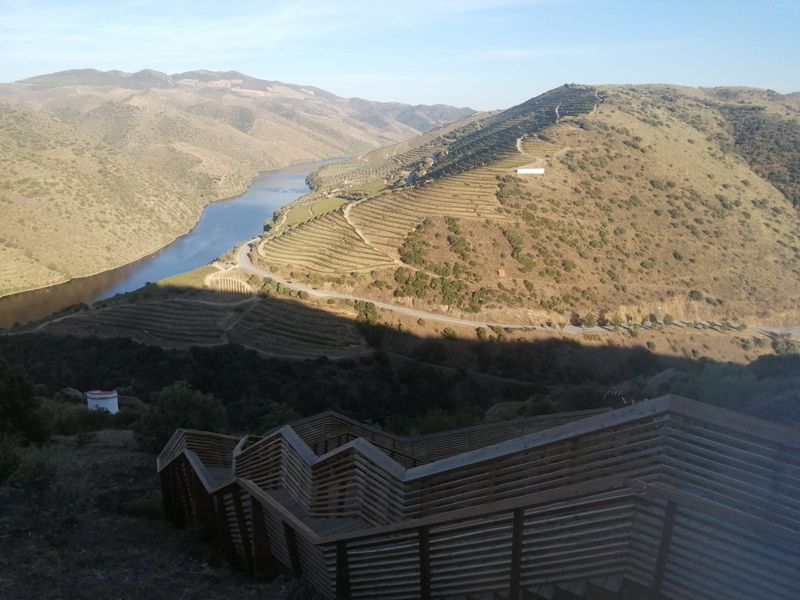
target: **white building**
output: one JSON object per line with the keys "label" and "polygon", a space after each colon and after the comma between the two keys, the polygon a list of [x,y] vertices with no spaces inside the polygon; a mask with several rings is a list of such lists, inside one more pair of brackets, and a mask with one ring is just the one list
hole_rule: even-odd
{"label": "white building", "polygon": [[542,167],[521,167],[516,169],[516,173],[522,175],[534,174],[537,175],[543,175],[546,170]]}
{"label": "white building", "polygon": [[89,410],[104,410],[112,414],[116,414],[119,412],[118,401],[118,395],[116,391],[110,391],[94,390],[92,391],[87,391],[86,394],[87,405]]}

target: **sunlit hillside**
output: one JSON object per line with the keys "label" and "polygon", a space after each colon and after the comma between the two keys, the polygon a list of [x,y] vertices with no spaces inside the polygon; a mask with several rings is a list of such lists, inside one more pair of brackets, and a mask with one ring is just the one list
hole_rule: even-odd
{"label": "sunlit hillside", "polygon": [[[502,113],[474,119],[457,130],[403,144],[401,152],[372,153],[372,160],[324,168],[313,179],[318,187],[313,197],[337,196],[351,201],[345,206],[293,228],[276,228],[259,247],[258,258],[277,272],[301,278],[301,269],[309,280],[377,299],[470,313],[507,322],[530,323],[638,322],[644,318],[743,321],[774,324],[794,324],[800,311],[800,229],[797,212],[797,145],[800,117],[796,102],[773,92],[733,88],[701,89],[660,86],[582,88],[574,86],[554,90]],[[517,174],[518,167],[544,167],[544,174]]]}
{"label": "sunlit hillside", "polygon": [[36,77],[13,84],[1,85],[0,150],[5,167],[0,174],[0,234],[3,238],[0,295],[62,281],[120,265],[157,250],[192,227],[205,203],[241,193],[258,172],[286,164],[354,154],[408,138],[473,111],[445,106],[415,106],[340,98],[315,88],[258,80],[238,73],[190,72],[170,76],[150,70],[132,74],[113,71],[77,70]]}

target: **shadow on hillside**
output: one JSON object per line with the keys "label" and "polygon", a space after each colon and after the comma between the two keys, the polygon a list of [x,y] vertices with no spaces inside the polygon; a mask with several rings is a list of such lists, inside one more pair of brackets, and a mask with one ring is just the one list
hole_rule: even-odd
{"label": "shadow on hillside", "polygon": [[[584,344],[575,337],[558,336],[522,341],[514,331],[483,331],[488,339],[419,336],[401,328],[364,322],[377,316],[367,307],[359,306],[360,322],[280,296],[255,297],[226,292],[225,303],[215,303],[215,292],[152,286],[91,309],[78,310],[50,327],[53,331],[0,336],[0,356],[25,367],[33,380],[56,390],[68,386],[80,389],[126,387],[142,398],[181,378],[245,412],[255,410],[265,401],[286,403],[303,416],[331,408],[362,420],[377,421],[399,431],[429,431],[479,422],[490,407],[509,400],[509,404],[492,410],[503,417],[605,406],[669,392],[681,394],[770,419],[800,422],[800,355],[765,355],[746,365],[658,353],[662,332],[642,333],[642,338],[656,339],[654,351],[641,339],[618,333],[601,334]],[[678,335],[719,335],[727,344],[746,343],[772,353],[769,337],[756,341],[748,334],[672,330]],[[352,356],[332,360],[325,356],[297,358],[350,347],[361,349]],[[253,347],[247,331],[255,331],[262,345],[272,343],[276,356],[268,357]],[[248,319],[260,329],[243,327],[236,337],[229,334]],[[205,345],[193,347],[190,339],[194,330]],[[463,335],[474,336],[474,329],[456,328]],[[397,322],[396,315],[376,315]],[[123,312],[127,321],[114,320]],[[240,343],[225,343],[229,336]]]}

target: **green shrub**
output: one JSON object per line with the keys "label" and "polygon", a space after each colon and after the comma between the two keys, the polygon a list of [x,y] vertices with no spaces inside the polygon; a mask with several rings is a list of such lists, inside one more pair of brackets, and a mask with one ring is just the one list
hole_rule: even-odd
{"label": "green shrub", "polygon": [[779,355],[785,355],[800,354],[800,343],[796,340],[792,339],[789,335],[779,335],[772,339],[771,345],[775,353]]}
{"label": "green shrub", "polygon": [[0,434],[0,483],[4,482],[12,475],[19,465],[21,449],[19,445],[19,439],[11,435],[5,434]]}
{"label": "green shrub", "polygon": [[38,404],[33,395],[33,388],[26,375],[21,369],[11,365],[5,360],[0,357],[0,434],[16,434],[31,442],[43,442],[47,437],[47,432],[45,424],[38,411]]}
{"label": "green shrub", "polygon": [[153,519],[160,519],[163,515],[161,495],[159,490],[152,490],[145,493],[123,500],[120,506],[119,511],[124,514],[136,517],[141,517]]}
{"label": "green shrub", "polygon": [[358,311],[358,317],[359,322],[373,325],[377,323],[378,319],[378,313],[376,305],[373,302],[357,301],[355,303],[355,307]]}
{"label": "green shrub", "polygon": [[288,404],[280,402],[274,402],[266,398],[246,397],[238,401],[226,405],[225,410],[228,426],[231,430],[239,432],[264,432],[298,419],[301,415],[292,409]]}
{"label": "green shrub", "polygon": [[649,270],[655,268],[656,264],[654,260],[652,258],[648,258],[640,263],[640,265],[644,268]]}
{"label": "green shrub", "polygon": [[220,400],[191,388],[185,381],[178,381],[152,395],[152,407],[137,424],[135,430],[137,441],[142,449],[153,452],[159,452],[177,428],[182,428],[215,431],[224,430],[226,422],[224,406]]}
{"label": "green shrub", "polygon": [[45,498],[53,486],[56,480],[56,469],[49,449],[32,446],[28,446],[21,451],[17,467],[8,479],[8,484],[21,490],[32,504],[37,507],[37,516]]}

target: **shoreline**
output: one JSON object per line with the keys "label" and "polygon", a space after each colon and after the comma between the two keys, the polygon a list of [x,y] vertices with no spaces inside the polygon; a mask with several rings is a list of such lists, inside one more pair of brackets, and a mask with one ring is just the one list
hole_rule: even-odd
{"label": "shoreline", "polygon": [[235,200],[245,194],[260,176],[279,171],[299,167],[317,165],[337,158],[333,158],[302,162],[276,166],[258,172],[251,179],[243,191],[237,194],[208,201],[201,208],[192,226],[187,230],[181,233],[159,248],[123,263],[107,267],[91,273],[78,275],[56,282],[13,292],[9,294],[0,295],[0,302],[11,301],[16,297],[35,292],[40,292],[52,288],[78,282],[132,266],[137,263],[153,257],[162,252],[192,233],[198,225],[204,213],[209,206]]}

